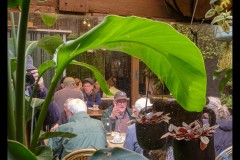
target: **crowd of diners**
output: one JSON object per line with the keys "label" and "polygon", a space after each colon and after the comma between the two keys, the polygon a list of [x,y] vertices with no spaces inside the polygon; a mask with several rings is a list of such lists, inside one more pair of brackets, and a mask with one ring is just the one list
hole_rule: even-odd
{"label": "crowd of diners", "polygon": [[[112,131],[116,132],[125,133],[126,135],[123,147],[141,154],[150,159],[151,159],[151,154],[155,152],[142,149],[139,145],[137,140],[135,124],[128,123],[138,116],[140,112],[145,106],[150,107],[153,105],[147,97],[139,98],[130,108],[128,101],[127,93],[116,88],[116,77],[110,77],[107,81],[110,90],[113,94],[113,96],[109,96],[103,93],[97,81],[95,81],[91,78],[86,78],[82,81],[79,77],[63,77],[60,81],[59,85],[57,86],[53,97],[53,101],[49,104],[48,110],[44,122],[42,130],[48,132],[68,132],[76,134],[77,136],[73,138],[56,137],[48,139],[48,142],[41,141],[38,145],[47,145],[53,150],[54,158],[62,159],[63,157],[72,152],[79,149],[92,148],[102,149],[108,147],[106,132],[103,123],[103,119],[109,118],[112,125]],[[215,140],[215,154],[217,155],[226,148],[232,145],[232,120],[231,115],[226,108],[226,106],[222,106],[219,100],[210,97],[209,102],[206,107],[213,109],[217,117],[217,122],[221,127],[216,131]],[[105,109],[100,119],[97,119],[88,115],[87,110],[95,105],[99,105],[100,107],[102,97],[113,97],[112,104]],[[48,91],[44,84],[43,78],[41,78],[38,83],[37,91],[33,97],[45,99]],[[37,69],[33,64],[32,58],[29,54],[27,57],[26,71],[32,75],[35,80],[38,78],[38,73]],[[26,82],[25,92],[26,96],[31,95],[35,83]],[[174,159],[172,145],[167,149],[165,159],[170,160]],[[39,111],[37,111],[34,117],[34,123],[38,120]],[[28,134],[30,134],[31,121],[29,121],[27,127]]]}

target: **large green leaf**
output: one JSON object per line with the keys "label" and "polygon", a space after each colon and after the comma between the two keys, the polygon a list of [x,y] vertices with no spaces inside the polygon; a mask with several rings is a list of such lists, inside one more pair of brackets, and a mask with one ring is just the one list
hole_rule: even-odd
{"label": "large green leaf", "polygon": [[34,109],[36,113],[36,109],[41,109],[43,102],[44,104],[44,99],[36,98],[32,98],[30,108],[29,106],[28,108],[29,104],[30,97],[26,96],[25,97],[25,101],[26,111],[25,109],[26,113],[26,117],[25,115],[26,121],[27,121],[31,119],[32,117],[33,108]]}
{"label": "large green leaf", "polygon": [[170,91],[179,104],[185,109],[189,111],[195,111],[200,112],[205,105],[206,99],[206,72],[202,55],[199,49],[190,39],[176,31],[173,27],[166,23],[151,20],[146,18],[142,18],[133,16],[129,17],[113,16],[107,16],[101,23],[77,39],[66,42],[58,47],[54,56],[54,60],[57,64],[56,69],[56,74],[61,74],[64,68],[78,55],[88,50],[96,48],[103,48],[108,50],[124,52],[141,60],[159,77],[163,80]]}
{"label": "large green leaf", "polygon": [[20,6],[19,5],[19,0],[9,0],[7,1],[8,3],[8,8],[12,8]]}
{"label": "large green leaf", "polygon": [[114,148],[109,148],[97,150],[90,158],[90,160],[97,160],[101,159],[108,160],[147,160],[147,158],[142,155],[141,155],[137,153],[123,148],[116,147]]}
{"label": "large green leaf", "polygon": [[101,90],[108,95],[113,95],[110,91],[108,85],[105,80],[105,79],[99,71],[94,66],[81,62],[79,62],[75,60],[74,60],[69,64],[73,64],[83,66],[91,70],[94,74],[94,75],[101,87]]}
{"label": "large green leaf", "polygon": [[37,157],[29,150],[22,144],[16,141],[10,140],[8,140],[8,159],[11,160],[21,160],[19,159],[26,160],[37,160]]}
{"label": "large green leaf", "polygon": [[73,138],[78,135],[68,132],[47,132],[43,134],[41,134],[40,138],[39,136],[39,141],[46,139],[52,138],[55,137],[60,137]]}
{"label": "large green leaf", "polygon": [[48,36],[44,37],[38,41],[38,47],[39,47],[45,50],[51,55],[53,55],[57,47],[61,45],[61,44],[65,42],[62,39],[60,35],[56,35],[54,36]]}
{"label": "large green leaf", "polygon": [[[38,41],[27,41],[26,44],[26,48],[25,55],[28,56],[26,55],[30,54],[34,53],[37,48]],[[16,58],[15,54],[16,56],[16,54],[14,50],[14,47],[13,40],[14,39],[10,38],[8,40],[8,49],[10,57],[13,58],[15,57]]]}
{"label": "large green leaf", "polygon": [[57,19],[57,15],[54,13],[40,13],[40,15],[45,25],[49,26],[49,27],[53,26]]}
{"label": "large green leaf", "polygon": [[221,75],[223,75],[223,76],[220,81],[218,87],[219,92],[222,93],[223,93],[224,89],[226,86],[227,82],[229,82],[232,78],[232,68],[224,68],[226,69],[222,69],[216,70],[213,74],[213,80],[214,80]]}
{"label": "large green leaf", "polygon": [[40,160],[52,160],[53,158],[53,153],[51,148],[47,146],[38,146],[40,147],[36,147],[35,151],[35,155],[37,155],[37,159]]}

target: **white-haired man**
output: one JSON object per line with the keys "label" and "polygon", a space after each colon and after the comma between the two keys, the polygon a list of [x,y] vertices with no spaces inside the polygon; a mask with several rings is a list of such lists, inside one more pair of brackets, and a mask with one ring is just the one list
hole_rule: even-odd
{"label": "white-haired man", "polygon": [[[124,144],[124,148],[126,148],[130,150],[134,151],[140,154],[143,154],[143,150],[139,145],[137,140],[136,133],[135,123],[134,123],[129,126],[128,127],[126,133],[126,138]],[[134,117],[137,117],[140,111],[145,107],[146,103],[146,98],[139,98],[132,107],[132,112]],[[152,106],[152,104],[148,98],[147,100],[147,105],[148,107]]]}
{"label": "white-haired man", "polygon": [[[90,117],[87,113],[87,108],[86,104],[83,100],[79,99],[71,99],[67,104],[66,111],[66,115],[67,115],[69,120],[68,123],[59,126],[55,131],[60,132],[68,132],[76,134],[77,136],[73,138],[69,138],[59,137],[50,138],[48,144],[52,149],[54,153],[54,157],[57,156],[61,158],[62,158],[68,154],[78,149],[91,148],[95,147],[99,149],[106,148],[107,144],[106,136],[106,132],[103,125],[101,121],[96,119],[90,118]],[[61,148],[63,148],[62,155],[61,152]]]}

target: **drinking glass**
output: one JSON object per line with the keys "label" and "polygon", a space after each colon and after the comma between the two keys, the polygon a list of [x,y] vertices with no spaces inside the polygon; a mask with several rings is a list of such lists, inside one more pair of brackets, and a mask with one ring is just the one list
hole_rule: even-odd
{"label": "drinking glass", "polygon": [[110,118],[104,118],[103,120],[103,124],[105,129],[107,133],[107,135],[111,135],[112,129],[112,124]]}

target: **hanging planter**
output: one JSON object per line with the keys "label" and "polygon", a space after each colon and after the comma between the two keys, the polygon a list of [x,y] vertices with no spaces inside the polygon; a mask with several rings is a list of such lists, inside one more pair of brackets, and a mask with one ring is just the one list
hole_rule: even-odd
{"label": "hanging planter", "polygon": [[189,125],[183,122],[181,127],[177,127],[171,123],[169,126],[169,132],[168,132],[161,137],[161,138],[165,138],[169,136],[174,137],[173,144],[174,159],[177,160],[202,160],[206,159],[209,160],[213,160],[215,159],[215,155],[214,140],[213,136],[215,132],[215,129],[219,127],[218,125],[214,125],[210,127],[210,123],[206,123],[202,125],[199,121],[195,121],[189,124]]}
{"label": "hanging planter", "polygon": [[138,142],[141,147],[142,148],[148,150],[154,150],[163,148],[167,148],[168,144],[169,144],[170,138],[168,138],[160,139],[162,135],[166,133],[168,130],[169,123],[168,125],[168,123],[171,118],[167,115],[169,114],[163,114],[163,112],[157,112],[155,113],[151,112],[147,113],[145,112],[144,114],[140,115],[140,117],[133,121],[136,123],[136,134]]}

